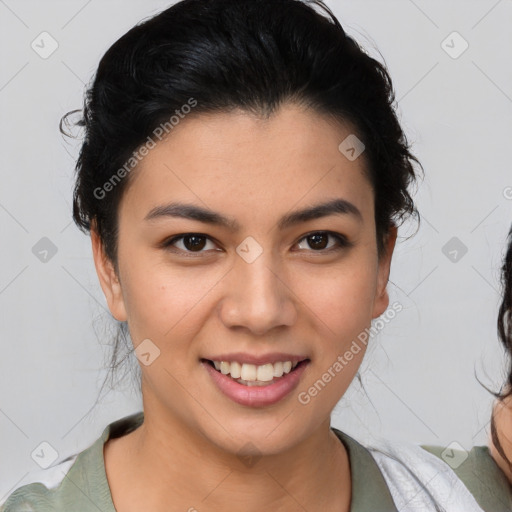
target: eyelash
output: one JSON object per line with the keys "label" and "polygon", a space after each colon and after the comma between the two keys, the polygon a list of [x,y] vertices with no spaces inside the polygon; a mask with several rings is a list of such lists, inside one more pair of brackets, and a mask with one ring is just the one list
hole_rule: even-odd
{"label": "eyelash", "polygon": [[[337,241],[338,245],[337,247],[333,247],[317,250],[312,249],[308,251],[310,252],[322,254],[328,254],[352,247],[353,243],[348,240],[344,235],[329,231],[314,231],[303,236],[297,243],[297,244],[315,235],[326,235],[332,237]],[[188,237],[196,237],[209,239],[209,241],[213,241],[210,236],[200,233],[186,233],[171,238],[162,243],[162,248],[163,248],[172,252],[181,254],[187,257],[196,257],[205,252],[204,250],[198,251],[194,251],[172,248],[174,243]]]}

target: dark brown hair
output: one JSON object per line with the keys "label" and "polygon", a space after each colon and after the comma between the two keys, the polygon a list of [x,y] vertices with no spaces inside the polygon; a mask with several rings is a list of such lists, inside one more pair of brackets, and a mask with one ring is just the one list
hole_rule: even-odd
{"label": "dark brown hair", "polygon": [[[504,348],[508,358],[508,375],[501,392],[493,394],[501,401],[512,395],[512,225],[508,235],[508,246],[503,264],[501,270],[502,298],[498,315],[497,326],[499,338]],[[510,471],[512,471],[512,462],[507,457],[500,442],[493,413],[491,420],[491,435],[492,441],[496,449],[501,456],[508,464]]]}

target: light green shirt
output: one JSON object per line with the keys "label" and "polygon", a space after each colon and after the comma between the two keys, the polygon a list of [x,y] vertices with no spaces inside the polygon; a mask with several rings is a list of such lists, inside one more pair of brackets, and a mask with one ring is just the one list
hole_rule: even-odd
{"label": "light green shirt", "polygon": [[[144,417],[142,412],[125,417],[109,424],[98,439],[89,447],[78,454],[71,467],[62,473],[60,481],[49,489],[41,483],[30,483],[15,490],[0,509],[1,512],[115,512],[105,470],[103,451],[103,446],[108,439],[122,436],[138,428],[143,422]],[[351,512],[398,512],[384,478],[378,466],[367,449],[347,435],[336,429],[331,428],[347,449],[351,468],[352,490]],[[52,468],[53,472],[59,468]]]}
{"label": "light green shirt", "polygon": [[[475,446],[467,454],[467,458],[458,466],[453,469],[459,478],[469,490],[483,510],[487,512],[508,512],[512,511],[512,486],[504,474],[492,458],[488,448],[483,446]],[[424,449],[441,458],[445,449],[437,446],[423,446]],[[451,450],[455,453],[449,455],[455,460],[465,457],[466,453],[459,450]]]}
{"label": "light green shirt", "polygon": [[[15,490],[0,508],[0,512],[116,512],[113,503],[105,471],[103,448],[107,440],[125,435],[139,427],[144,421],[143,411],[125,417],[110,424],[105,428],[101,436],[89,447],[78,454],[68,458],[46,471],[52,471],[54,481],[48,487],[39,482],[27,484]],[[351,512],[398,512],[389,489],[379,467],[369,451],[354,439],[335,428],[331,428],[346,448],[350,463],[352,486]],[[482,509],[487,512],[512,512],[512,487],[503,473],[495,463],[486,447],[479,446],[472,449],[463,463],[454,470],[457,475],[474,497]],[[441,459],[444,448],[435,446],[422,447]]]}

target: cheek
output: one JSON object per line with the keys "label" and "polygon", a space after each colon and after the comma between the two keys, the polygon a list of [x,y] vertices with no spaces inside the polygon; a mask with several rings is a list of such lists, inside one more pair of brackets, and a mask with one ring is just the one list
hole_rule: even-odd
{"label": "cheek", "polygon": [[[222,280],[228,270],[225,266],[203,265],[173,265],[161,260],[155,262],[155,258],[133,247],[129,259],[125,253],[122,284],[124,301],[128,316],[128,321],[133,340],[136,344],[146,338],[152,339],[161,346],[168,340],[173,339],[173,348],[179,348],[180,341],[184,346],[200,330],[205,321],[204,315],[213,315],[214,302],[219,300],[218,292],[222,293]],[[376,265],[368,256],[366,251],[358,251],[336,265],[311,265],[289,268],[290,290],[289,300],[294,301],[302,319],[300,328],[304,327],[318,333],[322,340],[323,347],[329,351],[340,350],[370,324],[376,287]]]}
{"label": "cheek", "polygon": [[303,277],[300,281],[300,295],[305,305],[304,310],[309,320],[308,330],[314,337],[316,367],[301,390],[303,393],[299,398],[310,400],[317,409],[317,415],[329,414],[341,398],[356,375],[365,354],[369,337],[368,330],[371,324],[373,305],[376,287],[376,273],[367,270],[373,268],[370,261],[366,266],[352,266],[346,270],[340,269],[322,278],[318,275],[316,280]]}
{"label": "cheek", "polygon": [[214,288],[223,274],[218,270],[196,268],[174,267],[164,264],[145,263],[141,257],[132,267],[123,285],[123,291],[130,327],[134,341],[147,338],[164,341],[167,336],[178,342],[184,336],[186,330],[195,330],[199,325],[197,315],[201,308],[200,305],[208,301],[208,295]]}
{"label": "cheek", "polygon": [[371,321],[376,289],[376,273],[370,261],[366,264],[354,265],[348,265],[342,268],[334,268],[328,272],[314,274],[302,275],[296,284],[297,294],[312,313],[311,318],[322,326],[322,331],[332,343],[338,344],[357,334],[366,328]]}

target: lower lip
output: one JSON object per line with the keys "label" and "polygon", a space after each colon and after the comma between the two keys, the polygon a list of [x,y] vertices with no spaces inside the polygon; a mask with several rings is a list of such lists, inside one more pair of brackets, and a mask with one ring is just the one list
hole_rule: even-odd
{"label": "lower lip", "polygon": [[246,406],[255,407],[259,407],[271,405],[277,403],[291,393],[298,385],[302,375],[309,363],[308,359],[298,364],[294,370],[287,374],[285,374],[275,382],[271,384],[263,386],[247,386],[239,383],[230,377],[221,373],[216,370],[206,361],[200,361],[209,373],[213,381],[221,392],[236,403]]}

